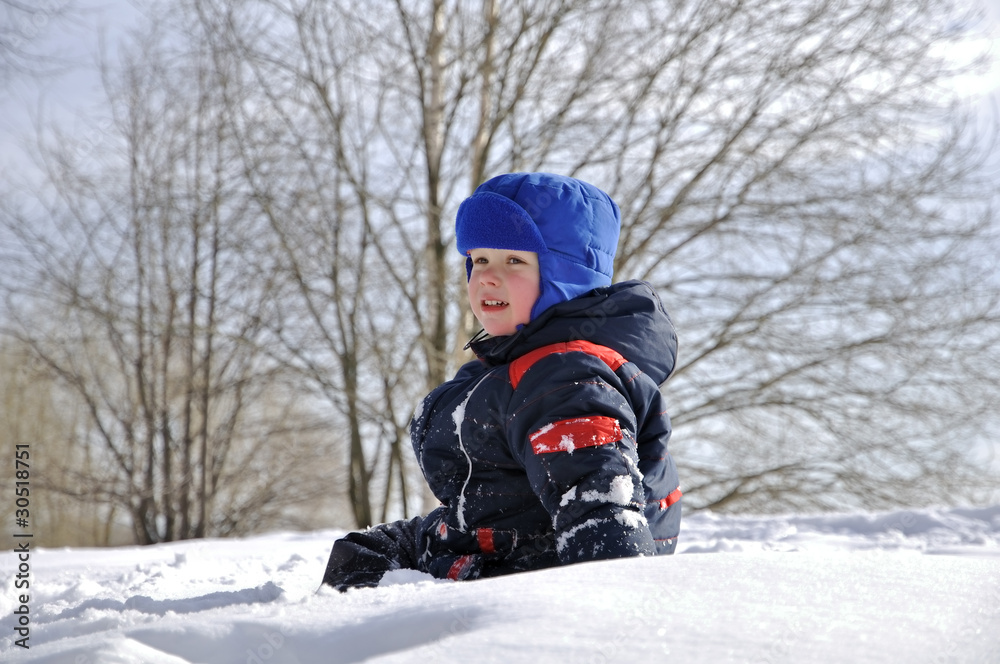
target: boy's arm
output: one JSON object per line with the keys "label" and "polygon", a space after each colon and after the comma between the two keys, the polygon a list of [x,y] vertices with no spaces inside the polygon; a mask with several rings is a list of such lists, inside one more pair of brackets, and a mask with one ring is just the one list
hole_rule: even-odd
{"label": "boy's arm", "polygon": [[532,486],[553,519],[558,557],[564,563],[655,554],[655,546],[644,515],[644,491],[637,463],[636,444],[636,418],[625,395],[621,379],[603,360],[581,352],[556,354],[538,361],[524,376],[515,392],[515,404],[508,426],[508,439],[515,455],[522,460]]}

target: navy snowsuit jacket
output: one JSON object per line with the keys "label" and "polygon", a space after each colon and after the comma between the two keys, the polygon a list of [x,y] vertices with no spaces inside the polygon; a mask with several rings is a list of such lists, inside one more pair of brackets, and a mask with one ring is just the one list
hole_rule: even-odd
{"label": "navy snowsuit jacket", "polygon": [[676,468],[668,450],[671,428],[659,387],[673,371],[677,346],[675,330],[655,291],[645,282],[631,281],[604,287],[551,307],[512,336],[491,338],[472,345],[479,359],[464,365],[454,378],[428,394],[411,423],[411,441],[425,478],[442,505],[425,517],[387,524],[347,536],[335,544],[324,581],[340,589],[376,584],[386,571],[402,567],[426,571],[439,578],[472,579],[583,561],[673,553],[681,519],[681,495]]}

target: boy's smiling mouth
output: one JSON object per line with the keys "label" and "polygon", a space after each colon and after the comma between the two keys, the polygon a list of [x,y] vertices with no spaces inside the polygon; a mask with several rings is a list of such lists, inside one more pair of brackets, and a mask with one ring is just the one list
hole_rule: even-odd
{"label": "boy's smiling mouth", "polygon": [[482,308],[501,308],[509,305],[508,303],[500,300],[489,299],[482,301]]}

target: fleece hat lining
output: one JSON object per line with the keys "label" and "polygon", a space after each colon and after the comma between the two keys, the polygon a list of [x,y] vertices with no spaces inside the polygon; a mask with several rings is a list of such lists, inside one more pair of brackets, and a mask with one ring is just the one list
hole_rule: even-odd
{"label": "fleece hat lining", "polygon": [[457,218],[456,231],[459,252],[466,254],[474,248],[490,248],[543,253],[547,251],[547,247],[535,223],[523,208],[507,197],[491,192],[481,192],[475,194],[461,204]]}

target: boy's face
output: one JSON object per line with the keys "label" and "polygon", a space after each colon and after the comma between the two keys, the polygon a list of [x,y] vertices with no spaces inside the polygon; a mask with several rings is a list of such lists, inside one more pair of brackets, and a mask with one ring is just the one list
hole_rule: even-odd
{"label": "boy's face", "polygon": [[474,249],[469,252],[472,262],[472,269],[468,284],[468,296],[472,311],[487,332],[493,336],[510,335],[517,331],[517,326],[529,322],[532,308],[540,293],[540,277],[537,253],[529,251],[518,251],[491,249]]}

